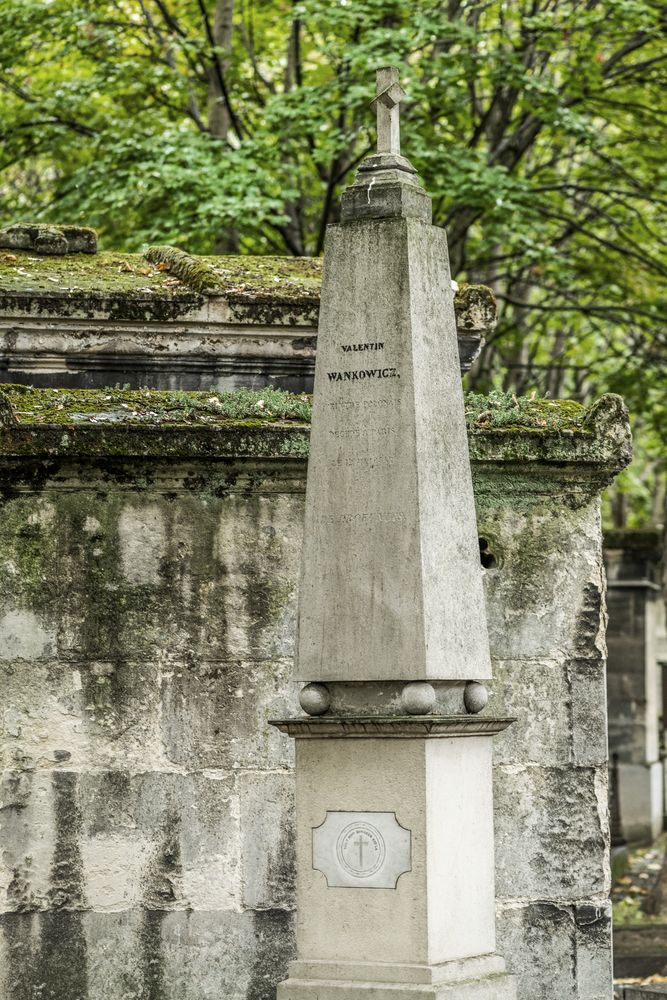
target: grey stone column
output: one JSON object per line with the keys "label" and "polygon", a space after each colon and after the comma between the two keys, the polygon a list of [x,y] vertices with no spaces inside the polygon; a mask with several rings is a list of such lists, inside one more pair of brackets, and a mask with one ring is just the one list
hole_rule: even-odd
{"label": "grey stone column", "polygon": [[609,531],[605,537],[605,562],[607,571],[609,620],[607,629],[608,669],[609,750],[618,756],[619,801],[622,829],[627,841],[649,843],[662,832],[664,811],[664,767],[662,757],[663,727],[663,699],[659,644],[660,633],[664,631],[664,607],[658,575],[661,552],[661,535],[659,531],[628,531]]}

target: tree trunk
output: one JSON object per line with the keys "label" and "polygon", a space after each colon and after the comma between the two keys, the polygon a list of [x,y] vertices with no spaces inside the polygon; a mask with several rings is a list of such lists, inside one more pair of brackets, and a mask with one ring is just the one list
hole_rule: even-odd
{"label": "tree trunk", "polygon": [[[222,139],[227,139],[230,127],[231,121],[215,66],[211,64],[208,68],[208,123],[211,134]],[[233,33],[233,22],[234,0],[217,0],[215,8],[212,29],[213,37],[216,48],[220,50],[219,59],[222,70],[225,73],[229,66]]]}
{"label": "tree trunk", "polygon": [[[210,134],[222,140],[227,141],[231,124],[231,119],[222,90],[218,73],[212,62],[208,68],[208,125]],[[226,73],[229,67],[233,35],[234,0],[217,0],[214,13],[212,28],[213,39],[218,53],[219,62],[223,73]],[[239,253],[239,236],[235,226],[230,226],[218,234],[213,249],[216,254]]]}

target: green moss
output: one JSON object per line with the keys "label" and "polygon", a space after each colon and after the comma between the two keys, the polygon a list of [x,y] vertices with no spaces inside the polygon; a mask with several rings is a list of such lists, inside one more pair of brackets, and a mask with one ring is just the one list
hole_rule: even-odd
{"label": "green moss", "polygon": [[[7,384],[1,386],[0,411],[9,404],[18,424],[50,424],[111,423],[162,425],[222,424],[232,421],[237,424],[250,427],[285,421],[310,422],[311,398],[305,394],[295,395],[276,389],[250,390],[244,389],[228,392],[137,390],[115,388],[94,390],[37,388]],[[584,421],[586,410],[572,401],[539,399],[495,392],[487,396],[468,394],[465,402],[467,423],[470,430],[513,432],[546,432],[591,434]]]}
{"label": "green moss", "polygon": [[[45,462],[35,466],[33,488],[39,488],[38,476],[49,477],[48,465],[63,455],[110,459],[179,459],[304,458],[308,456],[311,401],[308,395],[295,395],[274,389],[201,392],[113,389],[83,390],[35,388],[10,384],[0,386],[0,401],[3,396],[16,422],[0,422],[0,453],[13,461],[24,456],[42,456]],[[503,466],[503,491],[515,489],[517,498],[554,490],[550,478],[555,467],[567,464],[582,470],[582,495],[590,491],[590,481],[595,469],[600,490],[631,460],[631,439],[627,413],[621,398],[608,393],[586,410],[574,402],[517,398],[496,392],[488,397],[469,395],[465,401],[471,460],[487,465],[486,484],[493,478],[490,468]],[[536,479],[536,466],[543,466],[540,486]]]}
{"label": "green moss", "polygon": [[318,258],[284,258],[268,256],[219,256],[197,257],[171,246],[153,246],[148,248],[145,255],[148,261],[167,270],[199,293],[221,294],[234,303],[265,301],[282,304],[307,301],[319,304],[322,262]]}
{"label": "green moss", "polygon": [[100,293],[117,294],[140,293],[151,294],[157,291],[170,295],[189,290],[176,279],[169,282],[169,273],[147,262],[141,255],[106,252],[93,255],[37,256],[29,252],[13,251],[0,251],[0,295],[15,293],[42,293],[70,296],[77,293]]}
{"label": "green moss", "polygon": [[28,606],[40,611],[48,606],[53,597],[53,585],[48,578],[48,568],[54,559],[58,540],[52,529],[53,510],[48,499],[20,496],[2,503],[2,513],[0,520],[0,594],[15,603],[25,601]]}
{"label": "green moss", "polygon": [[199,293],[204,293],[215,290],[221,291],[221,282],[211,267],[201,258],[195,257],[177,248],[167,245],[162,246],[152,246],[148,248],[144,255],[147,261],[160,269],[168,271],[171,276],[179,279]]}
{"label": "green moss", "polygon": [[172,247],[150,247],[146,255],[103,252],[92,255],[39,256],[28,251],[12,250],[0,251],[0,303],[3,296],[13,294],[75,297],[88,294],[183,297],[205,292],[226,296],[232,301],[247,302],[261,301],[318,304],[321,278],[321,259],[233,256],[195,257]]}
{"label": "green moss", "polygon": [[10,384],[1,386],[0,401],[5,400],[10,404],[18,424],[51,424],[59,425],[94,424],[177,425],[182,426],[235,424],[246,427],[261,427],[268,423],[296,422],[301,423],[310,421],[311,408],[310,397],[268,388],[260,391],[242,389],[232,392],[202,392],[112,389],[90,390],[68,389],[43,389]]}
{"label": "green moss", "polygon": [[495,391],[487,395],[466,394],[466,419],[469,429],[532,432],[589,433],[584,426],[585,408],[578,403],[566,400],[554,400],[538,398],[534,394],[529,397],[518,397],[514,394]]}
{"label": "green moss", "polygon": [[272,256],[219,256],[201,258],[216,274],[226,298],[233,302],[263,301],[278,304],[304,303],[319,306],[320,291],[322,276],[322,258],[284,258]]}

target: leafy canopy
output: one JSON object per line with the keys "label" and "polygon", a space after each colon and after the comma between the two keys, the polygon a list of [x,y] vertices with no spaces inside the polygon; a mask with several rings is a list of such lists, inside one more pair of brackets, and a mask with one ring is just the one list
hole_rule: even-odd
{"label": "leafy canopy", "polygon": [[434,198],[434,222],[447,228],[453,275],[493,286],[500,304],[500,324],[470,380],[472,388],[568,395],[583,401],[607,388],[625,395],[637,421],[642,483],[627,475],[621,486],[637,500],[635,518],[655,519],[664,469],[667,284],[666,240],[667,6],[660,0],[229,0],[0,0],[0,202],[5,220],[34,219],[95,225],[107,246],[137,251],[145,243],[170,243],[201,253],[230,251],[319,255],[327,222],[336,221],[339,193],[374,142],[371,100],[376,66],[398,64],[410,99],[403,109],[403,146]]}

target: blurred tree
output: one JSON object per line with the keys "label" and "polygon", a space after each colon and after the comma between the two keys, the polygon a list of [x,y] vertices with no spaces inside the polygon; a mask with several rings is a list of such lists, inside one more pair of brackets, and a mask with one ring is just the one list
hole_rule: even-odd
{"label": "blurred tree", "polygon": [[[434,222],[447,228],[453,274],[460,280],[483,281],[495,289],[500,305],[500,323],[469,381],[478,390],[497,384],[520,393],[532,389],[584,399],[605,389],[623,392],[638,420],[645,483],[626,477],[619,487],[633,495],[635,518],[656,517],[664,469],[667,283],[666,227],[667,191],[667,4],[653,0],[278,0],[0,0],[0,203],[4,218],[92,223],[113,247],[137,249],[145,242],[172,242],[198,252],[320,254],[327,222],[336,220],[338,195],[372,145],[374,67],[399,64],[410,100],[403,112],[403,145],[434,198]],[[618,499],[613,510],[620,520],[625,505]]]}

